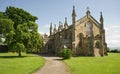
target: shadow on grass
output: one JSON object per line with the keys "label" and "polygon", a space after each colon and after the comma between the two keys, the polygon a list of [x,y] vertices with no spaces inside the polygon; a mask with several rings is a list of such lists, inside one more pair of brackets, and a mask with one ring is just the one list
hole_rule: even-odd
{"label": "shadow on grass", "polygon": [[28,56],[0,56],[0,58],[12,58],[10,59],[15,58],[21,58],[30,57]]}
{"label": "shadow on grass", "polygon": [[0,58],[7,58],[5,59],[9,58],[11,59],[14,58],[12,59],[17,58],[21,58],[32,57],[40,57],[38,56],[0,56]]}

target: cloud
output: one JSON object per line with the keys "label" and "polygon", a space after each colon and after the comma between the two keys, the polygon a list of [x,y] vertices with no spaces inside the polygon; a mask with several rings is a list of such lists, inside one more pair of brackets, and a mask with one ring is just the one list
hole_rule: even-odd
{"label": "cloud", "polygon": [[44,35],[46,33],[48,36],[49,34],[49,32],[44,32],[39,30],[38,32],[42,35]]}
{"label": "cloud", "polygon": [[120,47],[120,25],[112,25],[114,26],[110,26],[105,28],[106,32],[106,40],[109,47]]}
{"label": "cloud", "polygon": [[49,34],[49,29],[50,25],[48,24],[44,24],[46,25],[41,25],[43,26],[39,27],[38,32],[43,35],[46,33],[48,36]]}

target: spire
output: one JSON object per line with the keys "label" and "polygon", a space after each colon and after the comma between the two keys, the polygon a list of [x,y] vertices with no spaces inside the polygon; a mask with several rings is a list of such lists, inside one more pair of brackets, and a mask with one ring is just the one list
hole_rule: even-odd
{"label": "spire", "polygon": [[50,24],[50,37],[52,34],[52,21]]}
{"label": "spire", "polygon": [[103,24],[103,19],[102,12],[100,12],[100,23]]}
{"label": "spire", "polygon": [[72,18],[72,24],[75,25],[76,19],[76,17],[75,6],[73,6]]}
{"label": "spire", "polygon": [[67,17],[65,17],[65,19],[64,28],[67,29],[68,28]]}
{"label": "spire", "polygon": [[104,20],[102,14],[102,12],[100,12],[100,19],[101,29],[105,28],[104,27],[104,23],[103,25]]}
{"label": "spire", "polygon": [[74,17],[76,17],[75,6],[73,6],[73,10],[72,15]]}
{"label": "spire", "polygon": [[86,15],[90,15],[89,7],[87,7],[87,10]]}
{"label": "spire", "polygon": [[60,26],[61,28],[61,22],[59,21],[58,31],[60,32],[61,30]]}
{"label": "spire", "polygon": [[54,35],[56,32],[56,23],[54,26]]}
{"label": "spire", "polygon": [[50,29],[52,29],[52,21],[50,24]]}

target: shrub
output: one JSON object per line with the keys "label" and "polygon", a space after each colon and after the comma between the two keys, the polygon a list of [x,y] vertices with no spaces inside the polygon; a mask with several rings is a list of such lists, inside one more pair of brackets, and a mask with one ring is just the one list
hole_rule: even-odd
{"label": "shrub", "polygon": [[58,55],[60,56],[58,57],[62,57],[64,59],[70,59],[72,55],[72,51],[69,49],[65,48],[61,50]]}

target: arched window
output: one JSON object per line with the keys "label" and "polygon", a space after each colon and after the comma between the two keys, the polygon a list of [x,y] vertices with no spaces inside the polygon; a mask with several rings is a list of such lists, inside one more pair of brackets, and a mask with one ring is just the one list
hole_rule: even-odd
{"label": "arched window", "polygon": [[81,32],[79,35],[79,46],[82,47],[83,39],[83,34]]}
{"label": "arched window", "polygon": [[86,36],[91,37],[92,35],[92,26],[91,22],[87,22],[86,25]]}
{"label": "arched window", "polygon": [[67,31],[65,29],[65,33],[64,36],[66,40],[67,38]]}
{"label": "arched window", "polygon": [[100,49],[101,48],[101,44],[98,40],[95,45],[95,47]]}

